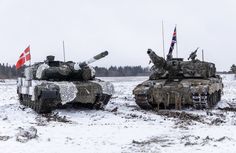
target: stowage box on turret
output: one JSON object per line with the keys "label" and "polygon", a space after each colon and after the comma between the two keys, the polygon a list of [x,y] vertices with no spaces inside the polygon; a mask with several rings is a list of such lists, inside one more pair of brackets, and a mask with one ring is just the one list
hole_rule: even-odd
{"label": "stowage box on turret", "polygon": [[24,75],[23,77],[18,78],[17,88],[17,92],[19,97],[20,103],[33,109],[39,113],[47,113],[54,109],[59,105],[63,105],[69,102],[90,106],[97,109],[101,108],[108,103],[111,97],[114,90],[113,85],[109,82],[105,82],[99,79],[95,79],[95,71],[89,64],[104,57],[108,55],[107,50],[95,56],[89,60],[80,63],[70,62],[55,61],[53,56],[47,56],[46,61],[37,63],[29,67],[25,68]]}
{"label": "stowage box on turret", "polygon": [[190,61],[185,61],[181,58],[173,58],[165,60],[165,59],[155,54],[156,53],[149,48],[147,52],[151,60],[154,65],[151,69],[151,74],[148,80],[140,84],[134,88],[133,93],[135,96],[135,101],[141,108],[146,109],[163,109],[170,108],[181,109],[182,106],[192,106],[198,109],[205,108],[210,108],[217,104],[218,101],[220,101],[223,88],[222,78],[218,75],[216,75],[216,69],[214,64],[196,59],[196,54],[197,50],[191,53],[189,57]]}

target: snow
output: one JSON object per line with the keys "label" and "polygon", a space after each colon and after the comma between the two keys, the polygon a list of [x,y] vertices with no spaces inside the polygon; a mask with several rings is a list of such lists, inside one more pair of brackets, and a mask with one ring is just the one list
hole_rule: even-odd
{"label": "snow", "polygon": [[228,112],[226,108],[234,108],[236,101],[236,81],[233,75],[222,75],[224,84],[224,94],[221,101],[215,109],[206,111],[189,109],[181,111],[162,111],[158,112],[141,110],[135,103],[133,98],[132,91],[135,86],[148,78],[146,77],[136,77],[100,78],[112,82],[115,88],[115,94],[104,110],[90,110],[82,108],[74,109],[70,108],[64,109],[56,109],[52,114],[46,115],[40,115],[29,109],[19,104],[16,92],[16,80],[6,80],[6,83],[0,83],[0,147],[6,153],[11,153],[15,152],[20,153],[26,152],[35,153],[55,153],[76,152],[103,153],[105,152],[118,153],[122,152],[127,153],[137,152],[160,153],[166,153],[171,152],[180,153],[199,152],[218,153],[234,153],[236,148],[236,111],[232,110]]}

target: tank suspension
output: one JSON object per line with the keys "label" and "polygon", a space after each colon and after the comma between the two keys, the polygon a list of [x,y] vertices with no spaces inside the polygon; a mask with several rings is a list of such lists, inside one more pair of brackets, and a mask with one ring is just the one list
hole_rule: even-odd
{"label": "tank suspension", "polygon": [[174,96],[175,94],[175,109],[177,110],[181,110],[182,107],[181,102],[182,104],[182,96],[179,94],[181,93],[175,92]]}
{"label": "tank suspension", "polygon": [[[194,93],[192,94],[193,106],[198,109],[207,108],[211,106],[212,105],[211,102],[213,100],[209,100],[210,102],[208,103],[208,97],[207,93]],[[211,95],[209,95],[210,99],[211,99]]]}

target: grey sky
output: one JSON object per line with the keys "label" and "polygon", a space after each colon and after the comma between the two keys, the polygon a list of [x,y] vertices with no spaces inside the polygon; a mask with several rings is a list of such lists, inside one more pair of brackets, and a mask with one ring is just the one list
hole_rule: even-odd
{"label": "grey sky", "polygon": [[[43,60],[47,54],[53,54],[58,59],[62,60],[62,40],[65,40],[66,50],[66,60],[81,61],[87,59],[101,51],[108,50],[110,54],[107,58],[100,61],[92,65],[104,66],[108,67],[111,65],[138,65],[147,66],[149,60],[146,54],[146,49],[151,48],[162,56],[162,44],[161,21],[164,20],[165,28],[165,43],[166,53],[168,51],[174,27],[177,23],[177,33],[179,56],[183,56],[186,59],[191,51],[199,47],[203,48],[205,52],[205,59],[216,63],[218,70],[228,70],[233,63],[236,63],[236,47],[235,43],[236,25],[236,0],[0,0],[0,18],[1,22],[0,29],[0,51],[1,53],[0,62],[3,63],[15,64],[18,59],[21,52],[29,45],[31,45],[32,62]],[[200,51],[197,56],[201,58]]]}

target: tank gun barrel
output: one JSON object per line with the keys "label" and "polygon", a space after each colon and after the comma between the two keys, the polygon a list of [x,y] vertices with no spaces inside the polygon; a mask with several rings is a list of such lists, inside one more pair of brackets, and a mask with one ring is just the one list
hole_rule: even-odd
{"label": "tank gun barrel", "polygon": [[108,51],[103,51],[105,52],[101,52],[101,53],[97,55],[92,58],[90,58],[90,59],[80,63],[75,63],[74,67],[76,71],[77,70],[78,70],[88,65],[89,64],[90,64],[98,60],[107,56],[108,55]]}
{"label": "tank gun barrel", "polygon": [[166,64],[166,60],[163,58],[157,55],[156,54],[155,52],[150,49],[148,49],[147,53],[149,56],[152,62],[155,66],[157,68],[164,68],[164,67]]}

